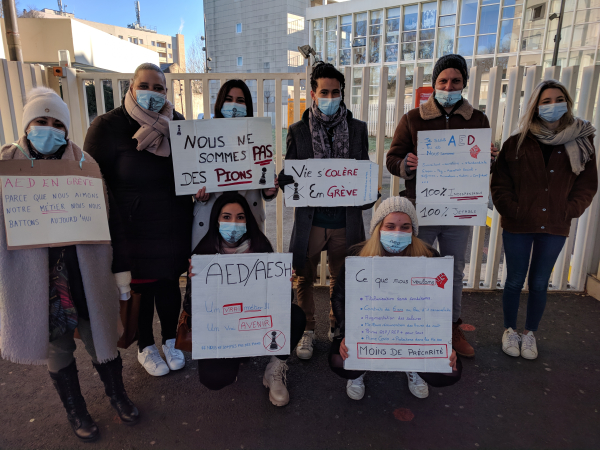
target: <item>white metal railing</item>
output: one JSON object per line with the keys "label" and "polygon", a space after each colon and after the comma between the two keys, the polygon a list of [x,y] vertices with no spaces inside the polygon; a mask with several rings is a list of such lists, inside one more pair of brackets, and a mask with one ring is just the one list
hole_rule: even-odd
{"label": "white metal railing", "polygon": [[[600,112],[593,107],[600,104],[600,91],[598,87],[600,66],[552,68],[544,70],[539,66],[527,67],[513,67],[508,69],[506,94],[502,94],[501,66],[490,69],[487,81],[481,82],[482,73],[478,67],[472,67],[466,96],[472,105],[480,104],[480,96],[485,96],[486,112],[493,130],[492,135],[504,142],[515,128],[522,108],[541,79],[556,78],[565,84],[574,98],[577,87],[582,94],[576,107],[576,115],[590,121],[600,130]],[[120,106],[122,95],[121,82],[130,80],[131,74],[107,73],[82,73],[68,68],[59,88],[58,79],[42,67],[0,60],[0,144],[15,141],[22,133],[21,117],[26,92],[34,86],[48,85],[61,93],[71,112],[71,139],[82,147],[89,122],[85,84],[93,81],[98,114],[105,113],[103,80],[110,80],[113,88],[114,107]],[[291,80],[293,85],[294,122],[300,120],[300,82],[306,76],[308,81],[310,67],[306,73],[257,74],[166,74],[169,89],[168,94],[170,102],[175,100],[174,83],[183,83],[182,89],[177,89],[177,100],[181,102],[186,117],[195,117],[192,90],[192,81],[201,81],[204,92],[208,92],[208,84],[212,79],[222,83],[229,79],[241,77],[256,84],[257,116],[265,115],[264,82],[275,83],[275,101],[269,106],[274,108],[275,131],[287,127],[287,110],[283,109],[282,86],[284,80]],[[550,290],[584,291],[587,274],[598,269],[592,266],[600,216],[599,200],[597,195],[592,204],[580,218],[572,221],[570,236],[554,267]],[[395,99],[387,99],[387,89],[380,89],[376,104],[369,105],[368,93],[369,67],[362,68],[361,103],[351,107],[355,117],[368,122],[370,131],[376,136],[376,160],[382,169],[385,162],[384,138],[391,135],[404,111],[406,69],[398,64],[397,71]],[[487,249],[487,263],[483,264],[486,227],[474,227],[468,273],[465,278],[465,287],[469,289],[497,289],[503,287],[506,276],[506,264],[502,264],[500,216],[495,209],[490,213],[491,221],[490,234]],[[278,195],[276,208],[277,251],[283,251],[283,197]],[[277,172],[281,169],[283,161],[283,141],[281,132],[275,132],[275,139]],[[423,68],[416,68],[413,77],[413,95],[423,82]],[[390,195],[398,195],[399,179],[393,176],[390,181]],[[387,86],[388,76],[387,66],[380,69],[380,86]],[[210,96],[200,94],[204,112],[210,111]],[[326,260],[322,256],[321,279],[325,280]],[[351,80],[351,68],[345,68],[346,79]],[[598,149],[600,137],[599,132],[594,143]],[[379,179],[381,185],[384,170],[380,170]],[[306,107],[310,107],[310,97],[306,97]],[[581,76],[578,87],[577,82],[580,70]],[[211,114],[204,114],[207,120]]]}

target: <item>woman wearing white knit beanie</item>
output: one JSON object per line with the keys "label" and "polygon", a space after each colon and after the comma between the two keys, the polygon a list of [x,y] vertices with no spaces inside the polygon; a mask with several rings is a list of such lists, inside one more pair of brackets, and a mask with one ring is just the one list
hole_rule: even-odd
{"label": "woman wearing white knit beanie", "polygon": [[[440,257],[439,253],[434,249],[426,244],[417,237],[419,228],[417,215],[414,207],[408,199],[403,197],[390,197],[381,203],[379,207],[373,214],[370,227],[371,237],[366,241],[351,248],[352,254],[362,257],[382,256],[391,257],[397,256],[414,257]],[[345,264],[340,270],[331,298],[332,308],[342,333],[334,341],[331,347],[329,358],[330,367],[336,374],[348,380],[346,388],[347,394],[351,399],[358,400],[362,399],[365,392],[364,377],[365,373],[358,371],[347,370],[343,368],[343,361],[349,357],[348,350],[345,344]],[[454,349],[449,359],[449,365],[455,370],[450,374],[407,372],[409,391],[418,398],[426,398],[429,394],[428,383],[436,387],[442,387],[452,385],[460,379],[462,367]]]}
{"label": "woman wearing white knit beanie", "polygon": [[[94,441],[99,435],[98,428],[89,414],[79,386],[78,371],[73,354],[76,348],[74,333],[76,328],[105,386],[105,391],[122,421],[129,424],[137,422],[140,414],[123,389],[122,362],[117,349],[119,308],[119,289],[126,297],[131,276],[120,261],[126,259],[114,253],[111,244],[80,245],[16,250],[7,250],[3,202],[5,200],[0,191],[0,308],[1,312],[0,347],[2,357],[16,363],[47,365],[50,376],[67,412],[67,417],[76,436],[83,441]],[[29,92],[23,113],[23,134],[17,142],[3,146],[0,152],[0,160],[30,160],[33,165],[36,160],[78,161],[82,164],[96,164],[94,160],[69,139],[70,115],[67,105],[52,89],[36,88]],[[109,226],[113,241],[119,240],[119,221],[111,210]]]}

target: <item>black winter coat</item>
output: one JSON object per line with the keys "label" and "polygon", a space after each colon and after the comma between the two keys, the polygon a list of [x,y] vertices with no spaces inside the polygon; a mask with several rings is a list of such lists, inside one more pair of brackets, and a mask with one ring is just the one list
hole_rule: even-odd
{"label": "black winter coat", "polygon": [[[345,262],[344,262],[338,273],[331,298],[331,306],[338,326],[342,337],[345,335],[345,291],[346,293],[345,284]],[[440,257],[440,253],[435,249],[429,246],[428,245],[429,250],[433,253],[433,257]],[[361,250],[357,250],[358,253]]]}
{"label": "black winter coat", "polygon": [[[191,196],[176,196],[172,157],[159,157],[147,151],[137,151],[137,140],[131,138],[141,126],[121,106],[95,119],[87,132],[84,148],[99,164],[108,187],[116,200],[125,228],[128,250],[131,261],[132,278],[137,279],[175,279],[187,270],[190,251],[191,234],[193,213],[193,201]],[[185,120],[181,114],[174,112],[174,120]]]}

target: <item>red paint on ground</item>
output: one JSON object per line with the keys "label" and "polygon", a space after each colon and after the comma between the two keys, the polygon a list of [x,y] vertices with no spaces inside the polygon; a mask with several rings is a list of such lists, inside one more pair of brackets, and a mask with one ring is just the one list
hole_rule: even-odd
{"label": "red paint on ground", "polygon": [[400,421],[411,421],[414,417],[414,413],[410,410],[406,408],[399,408],[395,410],[394,409],[393,414],[396,419]]}
{"label": "red paint on ground", "polygon": [[466,331],[475,331],[475,326],[468,324],[461,324],[460,326],[461,330]]}

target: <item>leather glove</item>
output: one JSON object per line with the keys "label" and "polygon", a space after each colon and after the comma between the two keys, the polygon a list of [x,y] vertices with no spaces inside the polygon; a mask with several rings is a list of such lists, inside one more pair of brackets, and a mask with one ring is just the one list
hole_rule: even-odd
{"label": "leather glove", "polygon": [[120,295],[120,300],[125,301],[129,299],[131,290],[130,284],[132,279],[131,272],[127,271],[128,272],[122,272],[114,274],[115,280],[119,289]]}
{"label": "leather glove", "polygon": [[278,176],[278,180],[279,186],[283,191],[283,188],[287,185],[292,184],[295,182],[293,176],[284,174],[283,169]]}

